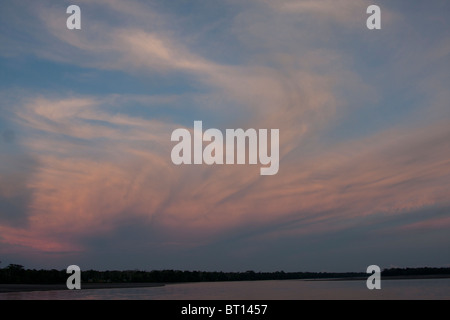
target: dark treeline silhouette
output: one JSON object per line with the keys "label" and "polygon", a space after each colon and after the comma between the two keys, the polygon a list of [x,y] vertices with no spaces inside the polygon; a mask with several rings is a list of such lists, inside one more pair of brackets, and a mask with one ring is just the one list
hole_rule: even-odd
{"label": "dark treeline silhouette", "polygon": [[404,276],[429,276],[446,275],[450,275],[450,268],[436,268],[426,267],[422,267],[420,268],[394,268],[386,269],[382,271],[381,275],[386,277],[393,276],[397,277]]}
{"label": "dark treeline silhouette", "polygon": [[[367,277],[368,273],[347,272],[343,273],[323,272],[285,272],[281,271],[273,272],[256,272],[252,271],[240,272],[215,272],[193,271],[166,270],[144,271],[139,270],[111,271],[82,270],[81,275],[82,282],[103,283],[139,283],[154,282],[163,283],[186,282],[238,281],[271,280],[306,279],[347,278],[363,277]],[[10,264],[9,266],[0,270],[0,283],[17,284],[49,284],[64,283],[70,275],[66,273],[66,270],[47,270],[25,269],[22,265]],[[450,275],[450,268],[408,268],[404,269],[395,268],[382,270],[382,276],[409,276],[432,275]]]}

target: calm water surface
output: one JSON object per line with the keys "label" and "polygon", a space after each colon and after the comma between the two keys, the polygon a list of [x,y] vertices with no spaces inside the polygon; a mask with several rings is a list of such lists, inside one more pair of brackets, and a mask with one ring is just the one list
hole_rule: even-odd
{"label": "calm water surface", "polygon": [[450,279],[428,279],[424,280],[390,280],[382,281],[382,290],[367,290],[365,281],[303,281],[299,280],[265,281],[221,282],[172,284],[161,287],[139,288],[104,289],[49,291],[0,294],[0,300],[9,299],[34,299],[38,300],[55,299],[71,300],[80,299],[94,300],[99,299],[117,299],[126,300],[130,299],[161,300],[206,300],[211,299],[216,300],[244,300],[248,299],[257,300],[287,300],[310,299],[441,299],[450,300]]}

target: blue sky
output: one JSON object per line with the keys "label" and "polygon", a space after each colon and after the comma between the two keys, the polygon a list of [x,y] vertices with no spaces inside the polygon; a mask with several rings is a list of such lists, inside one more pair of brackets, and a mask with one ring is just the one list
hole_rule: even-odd
{"label": "blue sky", "polygon": [[[83,269],[162,269],[244,271],[363,271],[368,265],[393,266],[448,266],[450,189],[450,90],[450,29],[448,1],[349,1],[345,0],[157,1],[38,1],[2,1],[0,14],[0,261],[39,268],[62,268],[75,263]],[[259,176],[259,165],[175,166],[171,161],[171,132],[177,128],[193,129],[193,120],[202,120],[204,128],[280,129],[280,171],[274,176]],[[366,8],[372,3],[381,6],[381,30],[366,29]],[[81,30],[66,29],[66,8],[73,3],[81,6]]]}

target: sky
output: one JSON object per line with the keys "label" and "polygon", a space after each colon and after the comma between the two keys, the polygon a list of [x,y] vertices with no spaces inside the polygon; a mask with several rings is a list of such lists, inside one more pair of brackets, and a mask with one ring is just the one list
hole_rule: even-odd
{"label": "sky", "polygon": [[[136,0],[12,1],[0,2],[0,254],[1,268],[12,262],[30,268],[66,268],[73,263],[83,269],[116,270],[157,270],[164,269],[222,271],[364,271],[372,263],[383,267],[450,267],[450,2],[443,0],[424,1],[306,0],[140,1]],[[274,175],[260,175],[260,165],[174,165],[171,159],[171,133],[179,127],[192,131],[195,120],[203,121],[203,129],[279,129],[279,172]],[[68,30],[66,8],[73,3],[81,8],[81,30]],[[367,6],[374,4],[381,8],[381,30],[367,29]]]}

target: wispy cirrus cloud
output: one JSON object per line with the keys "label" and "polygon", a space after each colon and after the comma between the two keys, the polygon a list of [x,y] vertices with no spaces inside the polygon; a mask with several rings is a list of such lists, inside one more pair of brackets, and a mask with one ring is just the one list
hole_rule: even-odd
{"label": "wispy cirrus cloud", "polygon": [[[36,158],[39,164],[28,183],[34,195],[30,205],[29,227],[33,230],[41,230],[41,234],[60,236],[60,229],[76,238],[87,234],[112,232],[122,221],[135,217],[169,230],[186,229],[182,233],[187,239],[201,232],[205,237],[228,232],[239,225],[252,222],[262,226],[291,221],[301,235],[311,223],[320,223],[320,228],[335,228],[334,220],[381,213],[406,214],[409,210],[446,202],[450,191],[446,182],[450,176],[449,156],[446,146],[450,133],[445,124],[431,128],[384,133],[379,136],[316,150],[308,155],[291,151],[279,173],[271,179],[261,181],[257,171],[247,166],[229,167],[201,167],[193,169],[173,166],[169,161],[170,143],[167,137],[171,134],[167,124],[152,122],[98,112],[102,105],[97,101],[86,98],[50,101],[39,98],[26,104],[18,115],[18,120],[40,132],[21,141]],[[12,241],[17,238],[14,229],[4,229],[3,237]],[[104,122],[114,126],[105,129]]]}
{"label": "wispy cirrus cloud", "polygon": [[[173,91],[155,94],[144,90],[138,94],[113,93],[83,94],[70,86],[61,92],[12,91],[13,98],[2,102],[0,124],[6,123],[16,131],[14,146],[3,144],[0,184],[1,211],[0,240],[9,253],[15,245],[25,252],[76,252],[82,259],[100,248],[117,246],[138,256],[138,249],[164,255],[161,250],[169,248],[173,255],[196,252],[201,259],[216,248],[242,244],[275,243],[294,245],[289,241],[325,239],[351,234],[356,237],[367,231],[372,242],[395,220],[394,240],[423,225],[433,227],[446,222],[444,208],[448,205],[450,165],[447,93],[445,86],[448,50],[444,39],[431,37],[436,46],[426,54],[414,44],[414,32],[407,33],[398,49],[394,46],[399,40],[387,33],[369,34],[358,26],[365,20],[365,2],[340,1],[333,11],[334,1],[283,1],[276,2],[256,1],[237,5],[227,20],[228,29],[219,30],[216,24],[203,28],[185,22],[178,11],[156,2],[82,1],[83,25],[81,32],[71,32],[65,28],[64,4],[34,3],[28,8],[39,25],[23,32],[34,40],[29,44],[7,37],[11,47],[2,56],[27,53],[39,59],[105,74],[104,81],[112,74],[137,78],[149,88],[163,76]],[[191,120],[203,120],[196,117],[205,117],[204,128],[212,125],[222,128],[280,128],[280,169],[277,175],[262,179],[257,166],[174,166],[170,159],[170,133],[180,126],[192,131]],[[383,28],[406,26],[411,30],[417,28],[390,6],[383,6]],[[243,252],[258,254],[265,249],[243,248]],[[233,41],[220,43],[207,32]],[[19,167],[19,157],[26,163],[22,170],[10,170]],[[292,251],[284,257],[291,263]],[[321,244],[316,250],[328,253]],[[16,218],[11,217],[10,210],[18,212]],[[130,236],[128,242],[122,243],[124,235]],[[174,261],[166,254],[163,261]],[[209,50],[210,43],[218,47]],[[409,56],[403,54],[415,48]]]}

